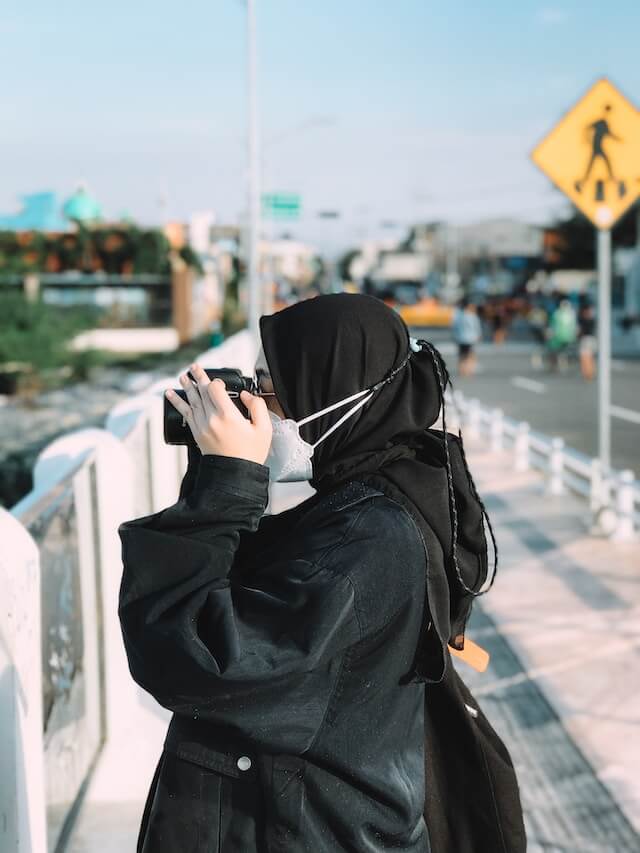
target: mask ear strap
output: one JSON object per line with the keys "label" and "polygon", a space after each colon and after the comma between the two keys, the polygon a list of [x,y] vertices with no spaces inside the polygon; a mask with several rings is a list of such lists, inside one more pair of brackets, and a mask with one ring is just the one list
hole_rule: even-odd
{"label": "mask ear strap", "polygon": [[361,400],[353,407],[344,414],[331,428],[312,445],[314,449],[348,419],[355,412],[369,401],[373,395],[373,392],[370,393],[365,391],[368,396]]}
{"label": "mask ear strap", "polygon": [[367,389],[350,396],[336,403],[332,404],[321,410],[296,422],[298,426],[302,426],[336,409],[346,405],[355,399],[357,399],[369,393],[369,389]]}
{"label": "mask ear strap", "polygon": [[376,391],[393,380],[398,373],[405,367],[409,360],[411,353],[410,351],[400,365],[393,370],[388,376],[367,389],[329,406],[322,410],[297,422],[299,427],[355,400],[364,396],[358,403],[347,412],[322,436],[311,446],[314,448],[322,441],[330,435],[349,418],[352,414],[369,401]]}

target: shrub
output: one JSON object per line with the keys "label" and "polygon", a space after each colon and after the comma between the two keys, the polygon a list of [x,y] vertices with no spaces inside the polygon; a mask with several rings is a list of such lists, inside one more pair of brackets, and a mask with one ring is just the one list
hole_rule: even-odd
{"label": "shrub", "polygon": [[72,363],[75,355],[69,352],[68,347],[71,338],[80,331],[94,325],[93,311],[85,309],[63,309],[45,304],[41,299],[33,302],[26,300],[21,293],[0,292],[0,364],[14,361],[28,363],[38,370],[57,367]]}

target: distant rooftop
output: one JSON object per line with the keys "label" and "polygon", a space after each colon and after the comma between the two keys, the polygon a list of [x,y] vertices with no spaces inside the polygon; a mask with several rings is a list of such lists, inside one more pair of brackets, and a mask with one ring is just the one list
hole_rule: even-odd
{"label": "distant rooftop", "polygon": [[76,222],[93,222],[102,218],[102,212],[99,204],[87,191],[85,187],[80,186],[76,191],[64,204],[62,210],[67,219]]}
{"label": "distant rooftop", "polygon": [[100,220],[102,216],[100,205],[87,191],[85,187],[81,186],[61,205],[56,192],[44,191],[25,195],[20,198],[21,208],[18,212],[11,214],[0,214],[0,230],[21,231],[29,231],[34,230],[50,232],[68,231],[74,222],[89,223]]}
{"label": "distant rooftop", "polygon": [[22,209],[18,213],[5,215],[0,214],[0,229],[15,231],[21,231],[38,230],[55,232],[68,230],[70,223],[63,215],[55,192],[44,191],[37,193],[21,196]]}

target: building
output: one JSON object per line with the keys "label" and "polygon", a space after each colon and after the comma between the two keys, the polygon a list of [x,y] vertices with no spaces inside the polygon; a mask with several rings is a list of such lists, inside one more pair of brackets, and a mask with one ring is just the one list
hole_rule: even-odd
{"label": "building", "polygon": [[85,186],[80,185],[76,191],[65,201],[61,203],[56,193],[51,191],[44,191],[22,196],[20,199],[22,207],[19,211],[13,214],[0,215],[0,230],[15,231],[39,231],[47,233],[59,233],[72,230],[77,223],[89,224],[102,220],[101,206],[88,192]]}
{"label": "building", "polygon": [[56,193],[49,191],[44,191],[26,195],[20,198],[21,208],[17,213],[0,215],[0,230],[15,231],[29,231],[60,232],[69,230],[71,223],[64,214]]}

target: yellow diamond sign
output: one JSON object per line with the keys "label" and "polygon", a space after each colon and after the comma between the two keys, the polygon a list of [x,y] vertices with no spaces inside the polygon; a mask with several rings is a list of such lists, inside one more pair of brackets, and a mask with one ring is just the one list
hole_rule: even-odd
{"label": "yellow diamond sign", "polygon": [[599,79],[538,145],[532,153],[532,160],[598,228],[609,229],[634,202],[640,193],[640,112],[608,79]]}

